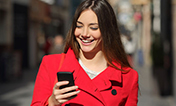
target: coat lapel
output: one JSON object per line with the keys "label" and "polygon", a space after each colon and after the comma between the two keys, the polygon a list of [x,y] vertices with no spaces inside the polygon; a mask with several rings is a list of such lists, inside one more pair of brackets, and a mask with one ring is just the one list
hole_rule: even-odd
{"label": "coat lapel", "polygon": [[109,66],[108,68],[98,75],[98,76],[93,79],[93,81],[97,86],[100,91],[102,91],[110,88],[111,86],[112,88],[112,82],[110,81],[115,81],[119,83],[123,82],[122,81],[122,72],[120,70],[116,70],[115,68]]}
{"label": "coat lapel", "polygon": [[75,85],[78,85],[79,89],[84,91],[90,94],[96,98],[100,101],[105,105],[105,103],[102,96],[101,95],[98,89],[94,84],[87,74],[82,68],[79,64],[78,61],[75,56],[73,51],[69,49],[66,55],[65,54],[65,59],[62,66],[59,71],[67,71],[72,72],[74,77],[75,83]]}
{"label": "coat lapel", "polygon": [[80,89],[88,93],[97,99],[105,105],[104,99],[103,98],[101,94],[100,93],[100,92],[95,83],[93,83],[93,82],[89,77],[85,71],[81,68],[80,69],[78,72],[77,74],[76,72],[77,77],[75,83],[79,85],[79,89]]}

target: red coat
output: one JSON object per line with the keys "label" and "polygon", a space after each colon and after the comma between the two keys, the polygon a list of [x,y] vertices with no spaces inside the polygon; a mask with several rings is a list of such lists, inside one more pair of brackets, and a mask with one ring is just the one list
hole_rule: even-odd
{"label": "red coat", "polygon": [[[127,68],[131,70],[127,73],[123,72],[114,68],[110,66],[92,80],[89,77],[79,64],[72,50],[70,49],[69,49],[66,55],[63,63],[62,66],[59,71],[68,71],[73,72],[74,80],[75,78],[75,83],[79,88],[80,92],[77,96],[77,97],[63,104],[62,106],[65,106],[65,104],[70,104],[70,106],[137,106],[138,96],[138,73],[134,70],[129,68]],[[41,64],[39,70],[36,80],[33,95],[31,106],[44,106],[51,94],[55,83],[56,77],[57,79],[56,74],[58,71],[59,64],[61,56],[61,54],[56,54],[52,55],[44,56]],[[116,66],[120,67],[119,65]]]}

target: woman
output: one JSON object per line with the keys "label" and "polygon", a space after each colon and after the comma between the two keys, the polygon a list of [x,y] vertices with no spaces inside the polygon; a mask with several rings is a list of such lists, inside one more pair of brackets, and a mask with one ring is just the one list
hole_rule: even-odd
{"label": "woman", "polygon": [[[62,54],[49,55],[44,57],[40,66],[35,85],[34,90],[33,98],[31,106],[71,106],[137,106],[138,96],[138,75],[136,71],[131,68],[129,64],[121,42],[120,35],[117,24],[115,15],[112,8],[109,3],[105,0],[86,0],[81,3],[77,9],[74,17],[73,22],[66,39],[66,43],[64,51],[65,55],[62,65],[61,62]],[[60,87],[69,83],[68,81],[60,81],[55,83],[56,79],[56,73],[59,71],[65,71],[72,72],[74,78],[75,86],[59,89]],[[70,99],[73,95],[78,95],[74,98]],[[74,92],[66,93],[69,91],[73,91]],[[61,68],[58,67],[61,63]]]}

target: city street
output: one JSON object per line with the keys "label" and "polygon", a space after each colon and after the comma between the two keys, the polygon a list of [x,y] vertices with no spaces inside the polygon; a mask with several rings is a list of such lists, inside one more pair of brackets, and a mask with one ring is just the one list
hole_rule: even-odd
{"label": "city street", "polygon": [[[64,43],[67,43],[67,39],[66,35],[75,35],[75,34],[67,32],[75,30],[71,24],[73,18],[73,26],[78,23],[74,19],[77,14],[74,15],[76,8],[83,0],[0,0],[0,102],[1,106],[29,106],[31,103],[35,81],[38,70],[38,65],[41,61],[41,58],[46,54],[50,54],[61,53]],[[102,21],[99,17],[99,15],[103,15],[105,9],[103,7],[103,12],[97,12],[101,9],[95,9],[96,17],[99,31],[102,38],[103,43],[111,39],[104,39],[107,34],[109,38],[109,34],[113,35],[120,34],[121,39],[124,47],[125,53],[130,55],[128,56],[129,62],[139,75],[139,87],[138,106],[176,106],[176,31],[176,8],[176,0],[105,0],[109,2],[113,9],[116,17],[118,24],[118,28],[114,27],[119,33],[113,33],[116,31],[111,31],[112,27],[106,32],[105,27],[112,25],[116,26],[113,20],[106,16],[112,16],[106,14]],[[86,26],[85,30],[79,30],[82,37],[82,32],[86,32],[86,41],[90,36],[94,38],[90,41],[92,42],[96,40],[92,28]],[[104,7],[97,5],[93,0],[91,7],[92,11],[95,6]],[[114,51],[117,50],[115,46],[120,46],[113,43]],[[82,15],[82,11],[78,16],[78,20]],[[114,43],[120,40],[112,39]],[[105,47],[101,46],[103,50],[107,48]],[[102,23],[107,24],[101,27]],[[103,20],[107,18],[109,21]],[[71,44],[67,44],[70,48]],[[22,67],[26,67],[26,69],[22,69]],[[90,42],[83,42],[89,44]],[[90,32],[87,28],[91,29]]]}

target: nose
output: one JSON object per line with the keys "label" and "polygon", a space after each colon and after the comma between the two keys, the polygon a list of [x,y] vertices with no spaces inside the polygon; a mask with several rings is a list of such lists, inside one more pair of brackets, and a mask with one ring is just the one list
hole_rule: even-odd
{"label": "nose", "polygon": [[82,37],[87,38],[85,37],[90,37],[88,32],[88,28],[85,27],[84,29],[83,27],[82,34],[81,33]]}

